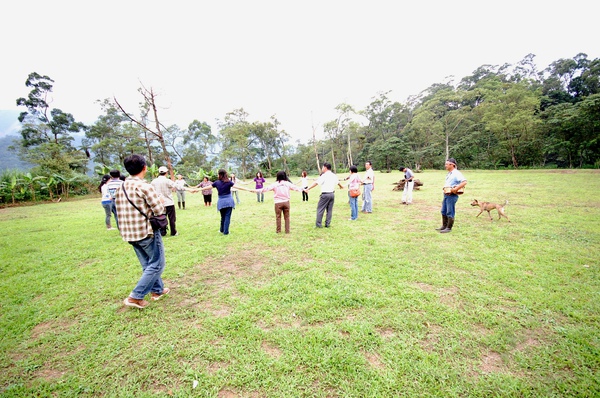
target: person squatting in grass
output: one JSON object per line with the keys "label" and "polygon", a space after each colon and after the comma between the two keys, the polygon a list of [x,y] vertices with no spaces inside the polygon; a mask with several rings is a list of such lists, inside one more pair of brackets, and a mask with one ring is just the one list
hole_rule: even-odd
{"label": "person squatting in grass", "polygon": [[404,166],[400,166],[399,171],[403,172],[405,181],[403,191],[402,199],[402,203],[407,205],[411,204],[413,199],[414,179],[414,174],[411,169]]}
{"label": "person squatting in grass", "polygon": [[276,218],[276,233],[281,233],[281,216],[283,212],[285,227],[285,233],[290,234],[290,190],[302,191],[302,189],[288,181],[287,174],[283,171],[279,171],[276,176],[276,182],[268,186],[261,189],[255,189],[254,191],[261,194],[268,191],[274,191],[274,207]]}
{"label": "person squatting in grass", "polygon": [[[149,304],[144,298],[150,292],[152,300],[157,300],[169,293],[170,289],[165,287],[161,277],[166,264],[162,236],[158,231],[154,232],[150,223],[129,201],[129,200],[149,217],[153,215],[160,215],[165,213],[163,201],[156,192],[153,186],[144,180],[147,170],[145,158],[140,155],[133,154],[128,156],[124,159],[124,166],[130,175],[116,193],[115,201],[120,220],[120,233],[123,240],[127,242],[133,247],[142,268],[142,275],[135,287],[130,294],[124,301],[124,305],[143,309]],[[127,190],[127,198],[124,191]]]}

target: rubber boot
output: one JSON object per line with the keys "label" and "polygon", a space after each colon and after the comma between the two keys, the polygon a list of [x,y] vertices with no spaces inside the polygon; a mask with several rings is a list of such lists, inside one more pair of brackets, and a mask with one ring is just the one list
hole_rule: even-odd
{"label": "rubber boot", "polygon": [[454,218],[448,217],[448,223],[445,229],[440,230],[439,232],[442,233],[447,233],[451,232],[454,222]]}
{"label": "rubber boot", "polygon": [[434,230],[440,231],[444,229],[445,229],[448,224],[448,217],[444,215],[442,215],[442,226],[438,228],[437,228]]}
{"label": "rubber boot", "polygon": [[181,209],[181,202],[178,202],[178,208]]}
{"label": "rubber boot", "polygon": [[185,201],[183,201],[182,204],[183,210],[185,210]]}

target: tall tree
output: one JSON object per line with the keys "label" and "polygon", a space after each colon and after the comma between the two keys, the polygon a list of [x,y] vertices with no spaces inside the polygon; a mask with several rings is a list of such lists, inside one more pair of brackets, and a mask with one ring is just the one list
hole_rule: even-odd
{"label": "tall tree", "polygon": [[255,158],[257,151],[255,144],[256,137],[251,133],[251,126],[247,119],[249,115],[242,107],[231,112],[227,113],[224,119],[220,124],[220,131],[222,150],[221,157],[227,169],[231,161],[235,167],[239,166],[244,177],[247,176],[250,169],[255,167]]}
{"label": "tall tree", "polygon": [[[527,150],[535,147],[539,144],[538,139],[540,120],[536,115],[539,110],[540,99],[538,93],[530,90],[527,82],[513,83],[504,83],[502,91],[496,91],[487,95],[487,101],[482,105],[484,109],[484,120],[488,128],[498,139],[499,144],[506,150],[510,157],[510,161],[515,169],[519,167],[519,157]],[[534,155],[539,162],[541,153]]]}
{"label": "tall tree", "polygon": [[21,112],[18,119],[22,124],[19,156],[25,161],[35,164],[45,173],[68,173],[72,171],[85,172],[88,159],[86,152],[76,149],[72,143],[74,139],[73,134],[85,131],[87,127],[82,123],[76,121],[72,114],[64,112],[58,108],[51,109],[49,103],[54,81],[47,76],[43,76],[33,71],[28,77],[25,85],[32,88],[27,98],[20,97],[16,100],[17,106],[25,106],[28,110]]}

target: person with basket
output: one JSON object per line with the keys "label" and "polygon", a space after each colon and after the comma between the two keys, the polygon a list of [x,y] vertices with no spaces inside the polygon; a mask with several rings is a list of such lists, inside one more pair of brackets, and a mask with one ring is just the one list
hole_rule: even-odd
{"label": "person with basket", "polygon": [[442,227],[435,229],[442,233],[446,233],[451,232],[454,224],[455,214],[455,206],[458,200],[460,194],[462,194],[467,183],[467,181],[461,172],[457,168],[457,161],[453,158],[449,158],[445,163],[445,168],[448,172],[445,181],[443,189],[444,194],[441,211],[442,217]]}
{"label": "person with basket", "polygon": [[358,175],[358,168],[353,164],[350,168],[350,174],[347,178],[348,182],[348,191],[349,201],[351,212],[351,216],[350,220],[353,221],[358,218],[358,198],[361,194],[360,187],[362,182]]}
{"label": "person with basket", "polygon": [[[124,301],[124,305],[142,309],[149,305],[144,296],[150,294],[152,300],[157,300],[169,293],[170,289],[165,287],[161,277],[166,264],[164,249],[161,233],[158,229],[154,229],[150,220],[165,213],[165,208],[162,200],[156,192],[153,186],[144,179],[147,172],[147,166],[144,156],[134,154],[126,157],[124,161],[124,166],[130,175],[116,192],[115,203],[120,223],[120,232],[122,239],[132,246],[142,267],[142,275],[137,284],[128,297]],[[163,215],[162,222],[166,221]]]}

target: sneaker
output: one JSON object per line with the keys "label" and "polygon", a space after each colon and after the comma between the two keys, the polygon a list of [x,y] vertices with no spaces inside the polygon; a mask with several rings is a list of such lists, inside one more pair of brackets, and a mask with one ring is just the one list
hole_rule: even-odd
{"label": "sneaker", "polygon": [[142,299],[136,299],[131,297],[127,297],[124,301],[124,305],[141,309],[145,308],[149,303],[146,301]]}
{"label": "sneaker", "polygon": [[151,293],[151,297],[153,301],[159,300],[162,296],[167,295],[170,291],[170,289],[168,288],[164,288],[162,293],[161,294],[155,293]]}
{"label": "sneaker", "polygon": [[173,236],[178,236],[179,235],[178,231],[177,233],[170,235]]}

